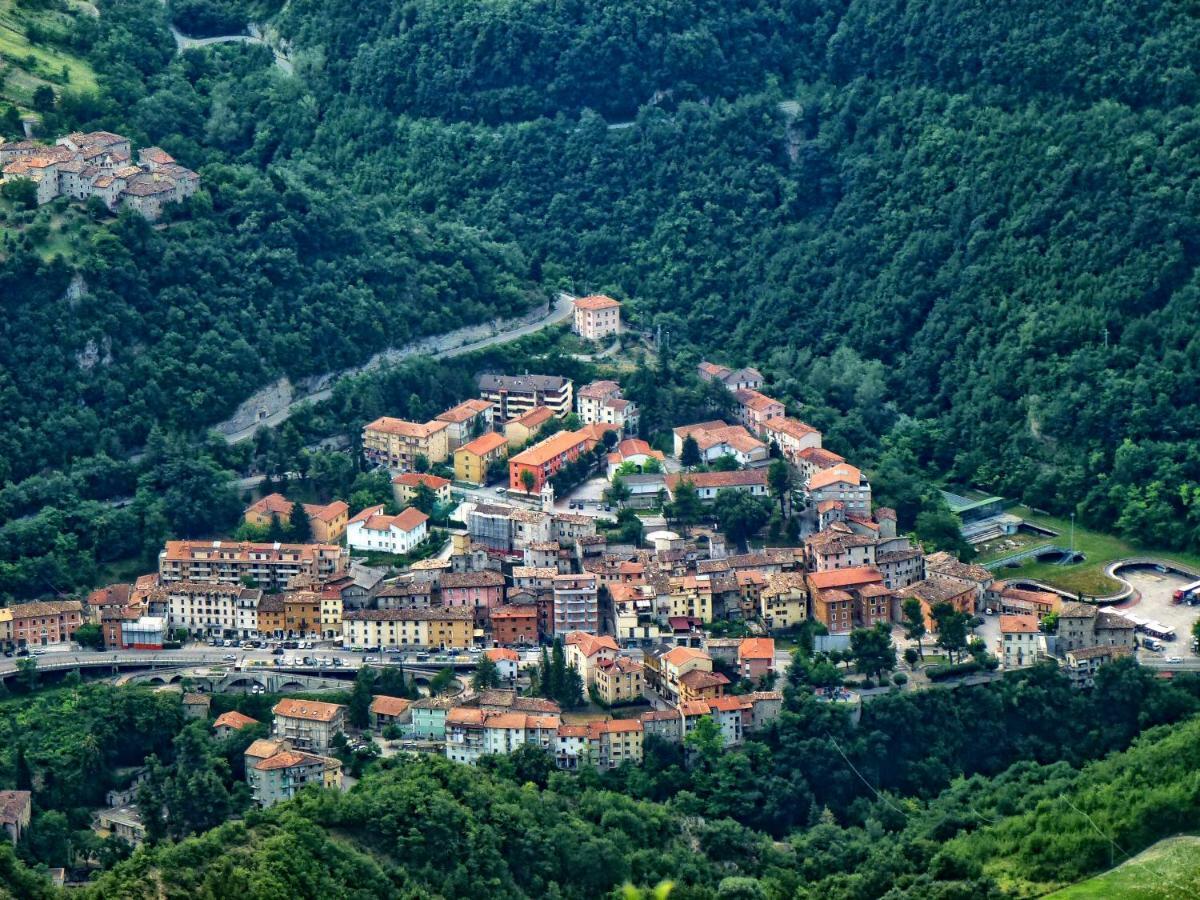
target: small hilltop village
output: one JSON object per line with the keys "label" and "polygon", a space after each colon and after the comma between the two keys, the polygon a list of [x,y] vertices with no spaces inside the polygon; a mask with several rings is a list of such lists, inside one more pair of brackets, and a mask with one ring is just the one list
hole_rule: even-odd
{"label": "small hilltop village", "polygon": [[50,145],[38,141],[0,142],[0,182],[28,181],[36,186],[36,200],[39,207],[61,196],[84,202],[95,196],[112,212],[128,207],[151,221],[158,220],[167,204],[179,202],[194,194],[201,180],[197,173],[180,165],[159,146],[139,149],[136,164],[132,159],[132,145],[128,138],[109,132],[71,133]]}

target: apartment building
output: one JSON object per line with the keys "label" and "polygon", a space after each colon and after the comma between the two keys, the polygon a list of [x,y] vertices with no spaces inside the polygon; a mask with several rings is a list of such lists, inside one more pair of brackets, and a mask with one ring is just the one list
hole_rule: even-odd
{"label": "apartment building", "polygon": [[1000,615],[1000,654],[1005,669],[1019,668],[1031,665],[1037,660],[1042,639],[1038,619],[1030,615]]}
{"label": "apartment building", "polygon": [[914,597],[919,600],[925,618],[927,630],[931,633],[936,631],[937,627],[931,613],[932,608],[940,603],[948,603],[958,611],[969,614],[974,614],[976,607],[976,591],[974,587],[961,582],[934,575],[900,589],[897,593],[901,603],[907,598]]}
{"label": "apartment building", "polygon": [[609,706],[642,701],[644,689],[644,666],[627,657],[618,656],[611,659],[599,660],[594,668],[593,683],[601,702]]}
{"label": "apartment building", "polygon": [[613,425],[626,435],[637,433],[639,421],[639,412],[636,404],[623,398],[619,384],[609,379],[590,383],[579,389],[576,395],[576,403],[578,416],[584,425],[597,424],[608,424]]}
{"label": "apartment building", "polygon": [[474,616],[472,609],[464,607],[449,608],[360,610],[345,611],[342,618],[342,647],[405,647],[447,649],[466,649],[473,645]]}
{"label": "apartment building", "polygon": [[765,434],[765,425],[771,420],[785,416],[785,409],[782,403],[754,389],[740,389],[734,392],[736,417],[750,432],[761,437]]}
{"label": "apartment building", "polygon": [[494,424],[498,427],[529,412],[538,407],[545,407],[561,419],[573,410],[573,384],[571,380],[560,376],[532,375],[510,376],[506,375],[484,374],[479,377],[478,384],[481,399],[494,404]]}
{"label": "apartment building", "polygon": [[454,468],[456,480],[482,486],[487,483],[489,466],[507,457],[508,443],[504,435],[496,432],[488,432],[462,446],[454,452]]}
{"label": "apartment building", "polygon": [[371,462],[385,465],[394,470],[403,472],[416,470],[418,457],[423,457],[429,465],[437,465],[449,459],[449,423],[437,420],[430,421],[422,424],[384,416],[375,420],[364,427],[362,439],[364,456]]}
{"label": "apartment building", "polygon": [[573,305],[573,331],[585,340],[597,341],[609,336],[619,334],[621,330],[620,312],[621,304],[612,298],[604,295],[592,295],[575,299]]}
{"label": "apartment building", "polygon": [[871,486],[858,468],[846,463],[842,463],[817,472],[810,477],[807,483],[807,490],[815,506],[827,501],[837,501],[843,504],[847,515],[857,515],[869,518],[871,511]]}
{"label": "apartment building", "polygon": [[334,735],[345,730],[347,708],[342,705],[310,700],[284,698],[273,707],[272,736],[279,740],[286,740],[291,746],[316,753],[326,753],[330,748]]}
{"label": "apartment building", "polygon": [[505,595],[505,578],[500,572],[489,569],[471,572],[453,572],[444,574],[441,578],[441,597],[444,607],[451,609],[461,608],[470,611],[477,625],[484,625],[489,621],[491,611],[503,604]]}
{"label": "apartment building", "polygon": [[597,439],[590,427],[575,431],[561,431],[509,458],[509,490],[529,494],[538,494],[544,485],[567,464],[577,459],[596,445]]}
{"label": "apartment building", "polygon": [[298,792],[309,786],[333,789],[340,789],[342,785],[342,764],[337,758],[293,750],[283,750],[246,768],[246,781],[254,800],[261,808],[268,808],[278,803],[294,798]]}
{"label": "apartment building", "polygon": [[518,645],[533,646],[538,643],[539,635],[538,609],[535,603],[506,605],[491,610],[490,619],[492,630],[492,640],[499,645],[506,646]]}
{"label": "apartment building", "polygon": [[763,440],[778,447],[786,460],[795,466],[799,465],[800,456],[803,451],[813,449],[820,449],[822,445],[822,433],[815,428],[801,421],[782,415],[778,415],[762,421],[758,433]]}
{"label": "apartment building", "polygon": [[877,622],[891,622],[893,596],[883,583],[883,575],[876,569],[867,565],[807,574],[805,580],[809,593],[812,617],[822,622],[831,633],[846,633],[857,627],[869,627]]}
{"label": "apartment building", "polygon": [[340,546],[329,544],[296,544],[206,541],[168,541],[159,555],[159,581],[165,586],[178,582],[215,582],[242,586],[248,579],[268,593],[284,591],[293,577],[304,576],[319,583],[331,580],[345,572],[347,554]]}
{"label": "apartment building", "polygon": [[448,451],[452,453],[460,447],[477,437],[490,430],[494,417],[493,405],[489,401],[481,399],[469,399],[436,416],[436,420],[447,423],[448,427],[447,431]]}
{"label": "apartment building", "polygon": [[[176,582],[155,590],[150,597],[165,602],[167,626],[169,630],[186,629],[189,633],[215,637],[242,637],[238,613],[243,600],[256,606],[263,594],[261,589],[254,589],[232,584],[189,582]],[[257,622],[244,635],[250,637],[257,637]]]}
{"label": "apartment building", "polygon": [[529,442],[549,420],[555,418],[555,412],[546,407],[537,407],[518,417],[505,422],[503,430],[510,450],[516,450]]}
{"label": "apartment building", "polygon": [[586,573],[577,575],[556,575],[553,584],[553,635],[565,635],[573,631],[579,631],[595,634],[600,631],[600,618],[597,577],[593,574]]}

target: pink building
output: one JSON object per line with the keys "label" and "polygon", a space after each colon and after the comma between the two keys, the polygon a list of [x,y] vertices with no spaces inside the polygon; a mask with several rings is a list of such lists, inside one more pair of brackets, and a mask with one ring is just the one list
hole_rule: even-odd
{"label": "pink building", "polygon": [[738,671],[741,676],[752,680],[756,680],[774,671],[775,665],[775,641],[771,638],[746,638],[741,641],[738,648]]}
{"label": "pink building", "polygon": [[441,592],[443,605],[450,607],[465,607],[473,610],[476,624],[481,626],[489,623],[491,611],[504,603],[505,579],[501,573],[490,570],[476,572],[446,572],[441,577]]}

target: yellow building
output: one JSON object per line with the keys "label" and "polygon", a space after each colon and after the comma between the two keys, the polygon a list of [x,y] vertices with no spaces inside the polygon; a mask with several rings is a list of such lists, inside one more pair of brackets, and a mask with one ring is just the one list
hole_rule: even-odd
{"label": "yellow building", "polygon": [[660,653],[651,652],[646,655],[646,673],[648,685],[670,703],[680,702],[682,695],[689,692],[681,684],[693,671],[712,676],[712,658],[706,653],[698,649],[686,647],[675,647],[668,651]]}
{"label": "yellow building", "polygon": [[761,619],[768,628],[773,630],[789,628],[799,624],[807,619],[808,596],[804,574],[796,572],[785,572],[768,575],[766,586],[762,588],[759,597]]}
{"label": "yellow building", "polygon": [[4,646],[12,641],[12,621],[13,617],[12,610],[7,608],[0,608],[0,646]]}
{"label": "yellow building", "polygon": [[628,657],[619,656],[609,660],[599,660],[595,666],[593,673],[594,684],[601,701],[610,706],[642,700],[644,688],[643,666]]}
{"label": "yellow building", "polygon": [[344,612],[342,618],[342,643],[344,647],[407,647],[449,649],[467,649],[473,643],[474,611],[468,607],[450,607],[446,608],[418,609],[355,610]]}
{"label": "yellow building", "polygon": [[[345,532],[348,520],[348,505],[340,499],[327,504],[301,504],[309,521],[313,541],[324,543],[336,542]],[[246,508],[243,514],[244,521],[254,526],[269,527],[275,518],[285,528],[290,526],[293,503],[281,494],[272,492]]]}
{"label": "yellow building", "polygon": [[389,417],[380,417],[363,428],[363,452],[367,459],[401,471],[415,470],[417,456],[423,456],[431,466],[448,460],[448,422],[434,420],[422,424]]}
{"label": "yellow building", "polygon": [[510,450],[515,450],[527,444],[555,414],[553,410],[544,406],[539,406],[516,418],[512,419],[504,424],[504,433]]}
{"label": "yellow building", "polygon": [[486,484],[488,467],[494,461],[504,459],[507,455],[508,445],[504,435],[493,432],[489,432],[460,447],[454,455],[455,480],[480,485]]}
{"label": "yellow building", "polygon": [[392,478],[393,495],[398,505],[402,507],[409,505],[415,497],[420,486],[424,485],[433,493],[437,503],[446,504],[451,502],[451,480],[427,473],[409,472],[397,475]]}
{"label": "yellow building", "polygon": [[258,604],[257,613],[257,627],[260,635],[266,637],[279,637],[286,636],[286,619],[283,595],[276,594],[263,596]]}
{"label": "yellow building", "polygon": [[670,578],[670,617],[690,617],[699,619],[703,623],[713,622],[713,608],[711,579],[708,574],[691,576],[674,577]]}
{"label": "yellow building", "polygon": [[333,591],[321,595],[320,604],[321,636],[326,639],[337,639],[341,637],[342,628],[343,603],[340,595]]}

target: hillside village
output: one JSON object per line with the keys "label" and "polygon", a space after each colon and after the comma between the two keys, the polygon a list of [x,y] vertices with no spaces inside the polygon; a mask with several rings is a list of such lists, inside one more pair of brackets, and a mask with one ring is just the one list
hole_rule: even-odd
{"label": "hillside village", "polygon": [[[196,640],[216,645],[273,649],[273,666],[338,669],[344,662],[317,651],[362,653],[360,666],[444,664],[467,658],[489,674],[443,694],[373,697],[368,721],[351,726],[345,705],[284,699],[274,709],[270,735],[246,750],[247,782],[257,803],[268,807],[312,783],[342,786],[342,764],[330,748],[348,732],[385,738],[466,763],[527,746],[543,747],[562,770],[640,763],[646,736],[686,745],[697,728],[708,728],[729,747],[777,719],[783,706],[779,678],[797,664],[790,649],[803,640],[831,666],[804,674],[815,697],[858,714],[864,702],[910,683],[899,663],[897,640],[910,667],[936,642],[947,661],[912,674],[926,683],[1056,660],[1077,686],[1089,686],[1101,664],[1133,653],[1136,625],[1120,614],[995,579],[988,569],[926,550],[898,530],[895,510],[874,505],[870,481],[852,462],[823,447],[822,434],[771,397],[759,371],[704,361],[696,374],[730,392],[731,419],[678,423],[671,434],[671,453],[656,449],[639,434],[640,411],[612,378],[578,386],[557,375],[483,373],[477,394],[423,423],[385,416],[362,425],[363,461],[389,474],[393,499],[355,511],[344,500],[303,504],[270,492],[245,508],[244,526],[284,540],[169,540],[159,554],[157,571],[95,591],[85,599],[19,604],[0,610],[0,647],[22,653],[69,642],[84,625],[95,626],[107,650],[159,650]],[[744,535],[721,531],[722,511],[746,498],[760,511],[777,505],[787,516],[791,540],[760,541],[761,523]],[[619,303],[608,297],[577,300],[574,330],[601,339],[620,333]],[[108,825],[141,840],[135,811],[113,808]],[[989,647],[971,633],[985,616],[999,617],[999,640]],[[191,692],[183,697],[190,716],[208,717],[209,697]],[[227,712],[212,723],[219,732],[259,723]],[[604,483],[602,495],[578,500],[583,484]],[[851,684],[843,663],[868,677]],[[571,711],[584,706],[599,712],[582,718]]]}
{"label": "hillside village", "polygon": [[129,207],[151,221],[158,220],[167,204],[179,202],[194,194],[199,184],[198,174],[180,165],[160,147],[147,147],[139,150],[136,164],[132,160],[132,145],[128,138],[108,132],[71,133],[50,145],[34,140],[7,142],[0,140],[0,183],[8,185],[23,182],[34,185],[36,205],[41,206],[61,196],[82,202],[97,197],[110,212]]}

